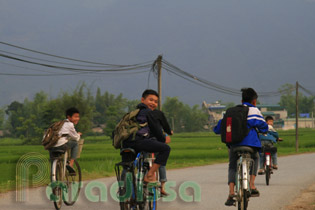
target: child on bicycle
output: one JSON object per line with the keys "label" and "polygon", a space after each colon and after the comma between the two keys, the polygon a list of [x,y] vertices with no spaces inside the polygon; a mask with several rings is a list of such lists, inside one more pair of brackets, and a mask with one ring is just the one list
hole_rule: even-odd
{"label": "child on bicycle", "polygon": [[[174,134],[170,127],[168,122],[163,112],[159,110],[156,109],[152,111],[152,113],[153,117],[158,121],[160,125],[162,130],[165,132],[165,136]],[[166,167],[164,166],[160,166],[159,171],[159,177],[161,184],[161,194],[162,196],[166,196],[170,195],[165,191],[165,183],[167,182],[166,171]],[[170,143],[169,141],[168,143]]]}
{"label": "child on bicycle", "polygon": [[159,121],[155,119],[153,111],[158,107],[159,94],[155,91],[149,89],[144,91],[142,95],[141,102],[137,107],[140,110],[136,118],[139,124],[148,124],[145,126],[140,128],[137,132],[134,139],[132,134],[127,140],[123,142],[123,148],[131,148],[138,152],[142,151],[152,153],[158,153],[154,162],[148,173],[144,176],[144,182],[150,183],[151,182],[156,182],[155,172],[162,166],[166,165],[170,152],[170,148],[167,144],[171,141],[170,136],[165,136],[161,128]]}
{"label": "child on bicycle", "polygon": [[[274,120],[272,116],[267,116],[265,119],[265,120],[268,125],[268,132],[265,134],[259,134],[259,137],[261,141],[262,146],[268,146],[273,147],[275,143],[276,144],[278,140],[280,141],[283,139],[280,139],[278,134],[276,130],[273,127]],[[264,153],[260,153],[260,168],[258,172],[259,176],[260,175],[264,174]],[[273,166],[271,166],[275,169],[278,169],[277,158],[277,152],[275,152],[271,154]]]}
{"label": "child on bicycle", "polygon": [[53,149],[57,149],[59,148],[64,149],[66,146],[66,148],[71,149],[71,158],[69,163],[70,164],[66,166],[70,174],[75,174],[75,170],[73,168],[74,160],[76,159],[78,152],[79,147],[78,146],[78,141],[79,141],[82,134],[82,133],[76,131],[75,127],[73,126],[77,125],[80,119],[80,115],[79,110],[73,107],[66,110],[66,118],[65,122],[61,128],[59,132],[60,139],[57,142],[53,147]]}
{"label": "child on bicycle", "polygon": [[[246,146],[251,147],[255,152],[251,155],[254,162],[253,166],[250,172],[250,181],[251,197],[259,197],[259,192],[255,186],[255,179],[257,174],[258,166],[259,156],[258,152],[261,147],[261,145],[256,129],[263,133],[268,132],[268,126],[265,121],[260,111],[256,106],[258,96],[255,90],[251,88],[244,88],[240,91],[242,91],[242,105],[249,107],[247,119],[247,127],[249,128],[249,132],[247,136],[241,141],[241,143],[230,145],[229,156],[229,164],[228,177],[229,193],[227,201],[225,203],[226,206],[233,206],[235,202],[234,198],[235,194],[234,190],[235,184],[235,180],[237,168],[237,163],[238,155],[232,151],[237,147],[242,146]],[[220,120],[213,130],[217,134],[221,134],[221,124],[222,120]]]}

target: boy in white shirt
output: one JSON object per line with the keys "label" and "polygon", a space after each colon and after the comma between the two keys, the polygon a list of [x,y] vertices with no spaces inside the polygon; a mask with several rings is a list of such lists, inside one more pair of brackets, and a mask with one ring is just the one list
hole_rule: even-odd
{"label": "boy in white shirt", "polygon": [[77,125],[80,119],[79,110],[73,107],[66,110],[66,118],[65,122],[59,132],[59,136],[61,136],[61,137],[54,146],[55,148],[57,147],[61,147],[65,145],[67,146],[67,148],[71,149],[71,158],[69,163],[70,164],[66,166],[70,173],[75,173],[75,171],[73,168],[74,160],[76,159],[78,152],[79,147],[78,146],[78,141],[79,141],[82,134],[82,133],[76,131],[74,126]]}

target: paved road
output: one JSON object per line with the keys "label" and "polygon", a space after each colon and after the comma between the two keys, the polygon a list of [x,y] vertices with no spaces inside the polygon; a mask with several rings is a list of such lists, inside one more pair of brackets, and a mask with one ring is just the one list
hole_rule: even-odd
{"label": "paved road", "polygon": [[[227,181],[227,163],[223,164],[218,164],[207,166],[190,168],[175,170],[169,170],[168,175],[169,181],[174,181],[173,193],[177,194],[176,200],[169,202],[161,200],[158,203],[159,209],[166,209],[173,210],[181,209],[185,210],[198,209],[198,210],[209,209],[221,210],[228,209],[237,209],[234,207],[225,207],[224,203],[226,199],[228,190]],[[264,176],[257,176],[256,186],[260,191],[262,195],[258,198],[251,198],[249,204],[249,209],[274,210],[283,209],[299,194],[301,190],[307,188],[310,184],[315,183],[315,153],[310,154],[296,155],[279,158],[279,162],[280,170],[276,171],[272,176],[270,186],[266,186]],[[107,209],[112,210],[119,209],[118,204],[111,197],[109,191],[111,185],[115,182],[115,178],[105,178],[90,182],[86,182],[83,189],[78,202],[72,207],[65,206],[61,209],[70,210],[92,210]],[[27,193],[27,197],[25,202],[16,202],[15,192],[8,193],[0,195],[0,210],[12,210],[29,209],[34,210],[38,209],[43,210],[53,210],[54,208],[52,203],[48,201],[45,192],[45,188],[30,189]],[[185,194],[189,199],[192,192],[189,187],[185,193],[181,192],[182,197],[179,196],[179,187],[188,181],[195,183],[200,186],[201,196],[201,201],[185,202]],[[108,192],[101,201],[93,202],[88,199],[85,192],[89,188],[86,186],[93,186],[93,183],[98,186],[106,186],[107,191],[103,187],[103,192]],[[99,191],[94,188],[93,195],[98,195]],[[198,200],[198,195],[194,197]]]}

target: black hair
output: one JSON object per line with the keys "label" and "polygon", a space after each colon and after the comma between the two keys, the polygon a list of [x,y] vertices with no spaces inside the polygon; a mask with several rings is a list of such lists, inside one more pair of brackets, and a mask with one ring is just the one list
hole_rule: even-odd
{"label": "black hair", "polygon": [[66,117],[70,116],[71,118],[74,114],[78,113],[79,114],[80,113],[78,109],[74,107],[70,107],[72,108],[67,109],[65,115],[66,113]]}
{"label": "black hair", "polygon": [[266,116],[265,120],[266,122],[270,120],[274,120],[272,116]]}
{"label": "black hair", "polygon": [[142,94],[142,97],[145,98],[149,95],[154,95],[158,97],[159,99],[159,94],[154,90],[150,89],[146,89]]}
{"label": "black hair", "polygon": [[241,89],[242,95],[242,101],[245,102],[251,103],[254,100],[258,98],[258,96],[256,92],[253,88],[243,88]]}

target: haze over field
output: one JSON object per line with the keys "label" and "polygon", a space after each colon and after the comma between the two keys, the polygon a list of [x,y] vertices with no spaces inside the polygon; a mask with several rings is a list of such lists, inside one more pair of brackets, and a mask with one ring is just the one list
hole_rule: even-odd
{"label": "haze over field", "polygon": [[[282,84],[300,82],[305,88],[315,91],[315,25],[315,1],[309,0],[199,0],[195,1],[181,0],[161,1],[143,0],[101,0],[87,1],[83,0],[53,1],[31,0],[2,0],[0,4],[0,29],[1,41],[33,49],[63,56],[106,63],[131,64],[154,60],[161,53],[165,59],[186,71],[211,81],[233,88],[252,86],[258,91],[276,91]],[[0,106],[7,105],[14,100],[23,101],[25,97],[30,97],[42,89],[53,97],[58,95],[61,90],[72,91],[80,81],[84,81],[95,91],[98,86],[114,94],[123,93],[125,97],[132,99],[138,98],[143,89],[148,87],[148,72],[141,75],[117,74],[41,77],[0,76]],[[204,100],[211,102],[218,100],[239,102],[239,97],[224,95],[196,85],[163,71],[163,96],[177,96],[187,104],[200,104]],[[6,65],[6,63],[54,72],[56,70],[21,63],[0,57],[0,73],[35,73],[33,71]],[[0,50],[29,55],[35,54],[0,45]],[[260,98],[261,103],[277,103],[279,98]],[[155,78],[151,74],[149,88],[156,88]]]}

